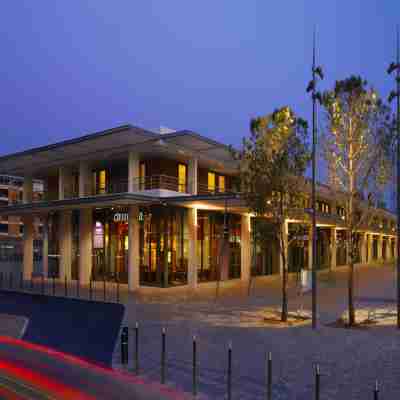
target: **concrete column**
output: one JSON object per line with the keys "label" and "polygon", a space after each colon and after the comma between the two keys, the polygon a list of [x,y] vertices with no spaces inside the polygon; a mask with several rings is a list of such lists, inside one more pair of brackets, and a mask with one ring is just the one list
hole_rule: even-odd
{"label": "concrete column", "polygon": [[379,235],[378,240],[378,261],[382,261],[383,259],[383,236],[381,235]]}
{"label": "concrete column", "polygon": [[140,234],[139,223],[138,218],[139,210],[138,206],[131,205],[133,206],[129,206],[128,229],[128,237],[129,241],[128,252],[128,291],[134,291],[138,289],[140,285]]}
{"label": "concrete column", "polygon": [[193,208],[189,208],[187,213],[188,223],[188,238],[189,242],[188,257],[188,284],[191,288],[196,289],[198,282],[198,270],[197,247],[197,209]]}
{"label": "concrete column", "polygon": [[59,279],[70,281],[71,279],[72,252],[72,211],[67,210],[67,211],[60,211],[59,237],[60,254],[59,271]]}
{"label": "concrete column", "polygon": [[[284,253],[285,254],[286,264],[286,270],[288,267],[288,222],[286,221],[284,222],[283,231]],[[282,252],[282,250],[279,250],[280,254],[279,253],[280,267],[280,274],[283,274],[284,266]],[[279,249],[280,247],[280,242],[279,244]]]}
{"label": "concrete column", "polygon": [[372,263],[373,259],[373,235],[370,235],[369,233],[368,238],[368,245],[367,243],[368,249],[368,262],[369,264]]}
{"label": "concrete column", "polygon": [[80,239],[79,244],[80,248],[79,255],[79,278],[80,284],[84,285],[89,284],[92,268],[92,247],[93,217],[91,209],[80,209],[79,230]]}
{"label": "concrete column", "polygon": [[137,153],[130,151],[128,157],[128,192],[132,192],[137,191],[139,190],[139,186],[140,164],[139,157]]}
{"label": "concrete column", "polygon": [[23,276],[24,280],[30,280],[33,272],[33,250],[34,228],[33,224],[34,220],[33,215],[25,215],[23,218],[24,225],[23,246]]}
{"label": "concrete column", "polygon": [[390,237],[387,237],[386,240],[386,260],[389,261],[390,261],[392,257],[391,256],[391,241]]}
{"label": "concrete column", "polygon": [[23,203],[28,203],[32,202],[33,198],[33,180],[31,176],[26,176],[24,177],[23,186]]}
{"label": "concrete column", "polygon": [[251,219],[250,215],[243,215],[241,219],[241,281],[247,281],[250,279],[251,269],[251,227],[250,222],[251,224]]}
{"label": "concrete column", "polygon": [[366,264],[367,262],[367,236],[364,232],[364,234],[361,234],[361,262],[362,264]]}
{"label": "concrete column", "polygon": [[198,193],[198,160],[195,158],[189,161],[188,168],[188,184],[189,182],[188,190],[190,194],[197,195]]}
{"label": "concrete column", "polygon": [[331,244],[330,248],[331,252],[331,269],[335,269],[337,265],[337,241],[336,228],[331,228]]}
{"label": "concrete column", "polygon": [[42,270],[44,278],[48,277],[48,257],[49,243],[48,241],[49,235],[48,216],[46,215],[43,219],[43,228],[42,249]]}
{"label": "concrete column", "polygon": [[79,197],[84,197],[92,195],[92,190],[91,173],[89,165],[87,162],[83,162],[81,161],[79,165]]}

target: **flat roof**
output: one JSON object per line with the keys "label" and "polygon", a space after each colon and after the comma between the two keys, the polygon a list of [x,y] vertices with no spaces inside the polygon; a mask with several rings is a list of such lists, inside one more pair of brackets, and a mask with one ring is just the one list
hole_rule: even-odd
{"label": "flat roof", "polygon": [[34,148],[0,157],[0,174],[17,175],[37,174],[41,176],[50,168],[64,165],[68,163],[76,165],[77,162],[104,159],[125,154],[130,151],[142,152],[146,154],[162,153],[179,154],[183,157],[189,158],[196,157],[205,162],[214,162],[222,168],[226,168],[234,170],[236,165],[231,154],[229,146],[220,143],[191,131],[186,130],[162,134],[131,125],[124,125],[117,127],[44,146]]}

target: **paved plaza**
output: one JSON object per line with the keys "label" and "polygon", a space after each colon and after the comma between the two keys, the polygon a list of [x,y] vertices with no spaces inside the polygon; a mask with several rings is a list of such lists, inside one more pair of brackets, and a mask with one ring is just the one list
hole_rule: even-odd
{"label": "paved plaza", "polygon": [[[182,288],[170,289],[166,292],[161,289],[147,289],[127,300],[124,324],[130,327],[130,357],[129,370],[133,369],[134,324],[139,321],[140,337],[140,373],[152,379],[160,379],[161,328],[165,327],[167,334],[167,380],[169,384],[190,391],[192,379],[192,336],[197,335],[199,351],[199,390],[210,398],[221,399],[225,396],[228,342],[232,342],[233,352],[233,399],[263,399],[265,395],[264,380],[265,372],[264,365],[266,352],[271,351],[273,356],[274,399],[310,399],[314,389],[313,366],[319,363],[321,370],[321,399],[367,399],[372,397],[374,383],[378,378],[382,399],[397,399],[400,395],[400,357],[399,332],[392,326],[351,329],[338,328],[330,325],[345,311],[347,298],[346,269],[339,269],[333,273],[319,273],[319,328],[315,333],[310,326],[283,328],[274,328],[265,324],[262,317],[265,307],[279,307],[280,297],[280,277],[262,277],[254,279],[251,297],[247,297],[247,286],[235,281],[222,286],[219,298],[215,301],[215,284],[207,284],[194,293]],[[356,289],[357,305],[373,307],[392,306],[395,300],[394,265],[358,267],[356,274]],[[291,277],[289,293],[289,310],[310,309],[311,295],[298,295],[295,278]],[[117,367],[119,360],[119,344],[114,355],[114,362]]]}

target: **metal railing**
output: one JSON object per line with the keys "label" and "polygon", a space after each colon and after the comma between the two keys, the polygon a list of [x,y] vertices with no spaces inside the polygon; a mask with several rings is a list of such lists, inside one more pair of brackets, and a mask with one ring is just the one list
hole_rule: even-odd
{"label": "metal railing", "polygon": [[180,181],[178,177],[160,174],[161,175],[150,175],[150,176],[134,178],[133,183],[133,191],[140,191],[160,189],[183,193],[188,193],[188,183]]}

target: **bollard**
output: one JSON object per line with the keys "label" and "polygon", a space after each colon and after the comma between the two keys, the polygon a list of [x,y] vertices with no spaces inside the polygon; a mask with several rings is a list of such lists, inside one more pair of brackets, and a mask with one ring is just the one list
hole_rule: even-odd
{"label": "bollard", "polygon": [[233,343],[229,342],[228,349],[228,362],[227,381],[227,399],[230,400],[232,399],[232,344]]}
{"label": "bollard", "polygon": [[42,273],[41,280],[41,294],[44,295],[45,293],[45,287],[44,276]]}
{"label": "bollard", "polygon": [[165,328],[163,328],[162,331],[162,337],[161,356],[161,384],[164,384],[165,382],[165,372],[166,350],[166,335]]}
{"label": "bollard", "polygon": [[56,291],[55,282],[55,276],[53,273],[52,280],[52,293],[54,297],[55,295],[55,289]]}
{"label": "bollard", "polygon": [[23,282],[23,272],[20,272],[20,289],[23,290],[23,285],[24,287]]}
{"label": "bollard", "polygon": [[65,293],[65,297],[68,297],[68,290],[67,279],[67,275],[65,275],[64,285]]}
{"label": "bollard", "polygon": [[92,282],[92,277],[90,278],[89,287],[89,299],[92,300],[93,293],[92,292],[92,284],[93,280]]}
{"label": "bollard", "polygon": [[376,379],[374,390],[374,400],[378,400],[379,396],[379,391],[378,382]]}
{"label": "bollard", "polygon": [[122,365],[126,365],[128,362],[128,338],[129,336],[128,327],[123,327],[121,334],[121,363]]}
{"label": "bollard", "polygon": [[266,368],[267,370],[266,374],[267,384],[267,400],[272,400],[272,354],[270,351],[267,356],[267,360],[266,364],[267,364]]}
{"label": "bollard", "polygon": [[14,273],[10,272],[9,279],[9,288],[12,289],[13,285],[13,274]]}
{"label": "bollard", "polygon": [[315,370],[315,399],[318,400],[320,399],[320,369],[318,364],[317,363]]}
{"label": "bollard", "polygon": [[106,299],[106,281],[104,273],[103,275],[103,300],[105,303]]}
{"label": "bollard", "polygon": [[139,373],[139,325],[136,321],[135,328],[135,372],[137,376]]}
{"label": "bollard", "polygon": [[196,336],[193,336],[193,393],[192,391],[193,396],[197,396],[197,347]]}
{"label": "bollard", "polygon": [[116,286],[116,302],[119,303],[120,301],[119,283],[119,279],[117,277]]}

